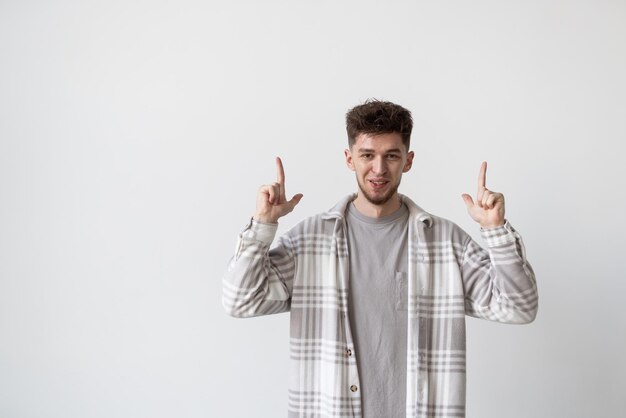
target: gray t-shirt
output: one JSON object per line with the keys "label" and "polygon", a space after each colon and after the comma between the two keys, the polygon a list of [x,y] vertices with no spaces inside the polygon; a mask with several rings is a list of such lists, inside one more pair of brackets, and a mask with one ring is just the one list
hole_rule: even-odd
{"label": "gray t-shirt", "polygon": [[351,203],[346,211],[347,233],[350,263],[349,310],[352,331],[355,344],[355,352],[360,378],[363,418],[405,418],[406,392],[406,350],[408,314],[407,309],[408,231],[408,209],[404,204],[394,213],[381,218],[364,217]]}

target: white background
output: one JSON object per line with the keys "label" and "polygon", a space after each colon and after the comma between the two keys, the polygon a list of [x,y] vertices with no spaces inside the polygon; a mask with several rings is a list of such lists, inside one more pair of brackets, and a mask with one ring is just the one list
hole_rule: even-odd
{"label": "white background", "polygon": [[512,327],[468,318],[468,417],[618,417],[625,410],[626,351],[624,239],[626,235],[624,147],[626,136],[626,2],[622,1],[231,1],[0,1],[0,417],[277,417],[287,415],[288,314],[242,320],[227,317],[221,305],[221,279],[240,231],[253,212],[257,186],[275,179],[274,155],[284,157],[288,195],[303,192],[304,200],[280,225],[281,233],[306,216],[328,209],[341,197],[356,190],[353,174],[344,166],[345,111],[370,97],[394,101],[412,110],[415,122],[411,144],[417,159],[399,189],[428,211],[455,221],[481,243],[477,225],[468,216],[460,193],[474,193],[480,161],[489,161],[487,187],[505,193],[508,219],[521,232],[539,283],[540,311],[534,324]]}

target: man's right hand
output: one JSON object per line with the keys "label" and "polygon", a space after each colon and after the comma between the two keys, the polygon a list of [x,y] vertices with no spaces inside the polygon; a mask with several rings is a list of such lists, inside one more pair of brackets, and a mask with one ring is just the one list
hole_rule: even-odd
{"label": "man's right hand", "polygon": [[296,194],[291,200],[287,201],[285,193],[285,177],[282,162],[280,158],[276,156],[277,176],[277,182],[269,185],[264,185],[260,187],[257,197],[257,204],[256,213],[253,218],[256,221],[267,223],[276,223],[279,218],[291,212],[304,196],[301,194]]}

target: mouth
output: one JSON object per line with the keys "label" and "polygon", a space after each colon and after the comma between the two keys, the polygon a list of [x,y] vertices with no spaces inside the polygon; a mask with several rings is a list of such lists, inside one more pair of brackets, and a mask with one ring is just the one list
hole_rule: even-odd
{"label": "mouth", "polygon": [[369,179],[368,181],[373,188],[376,189],[381,189],[385,187],[389,182],[389,180],[381,179]]}

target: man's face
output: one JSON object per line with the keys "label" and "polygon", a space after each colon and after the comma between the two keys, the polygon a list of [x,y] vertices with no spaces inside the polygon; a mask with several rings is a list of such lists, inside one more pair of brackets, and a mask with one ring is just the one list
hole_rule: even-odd
{"label": "man's face", "polygon": [[383,134],[359,134],[351,148],[345,150],[346,163],[351,170],[355,171],[358,184],[362,194],[369,202],[375,205],[383,205],[395,196],[403,173],[409,171],[413,162],[414,153],[407,150],[399,133],[385,133]]}

